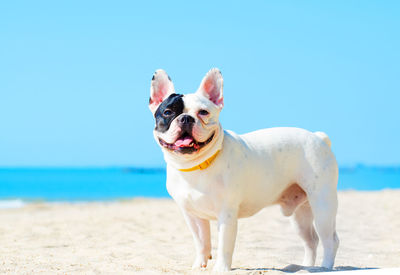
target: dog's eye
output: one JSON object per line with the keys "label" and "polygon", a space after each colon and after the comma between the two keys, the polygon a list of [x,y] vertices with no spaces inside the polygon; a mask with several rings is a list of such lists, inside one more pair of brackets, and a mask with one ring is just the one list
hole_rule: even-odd
{"label": "dog's eye", "polygon": [[163,115],[168,116],[170,116],[172,113],[172,111],[167,109],[167,110],[164,111]]}
{"label": "dog's eye", "polygon": [[198,113],[199,115],[204,116],[208,115],[210,113],[206,110],[200,110]]}

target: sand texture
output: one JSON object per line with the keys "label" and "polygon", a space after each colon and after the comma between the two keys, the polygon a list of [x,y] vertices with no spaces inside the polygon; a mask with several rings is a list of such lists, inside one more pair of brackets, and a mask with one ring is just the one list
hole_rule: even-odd
{"label": "sand texture", "polygon": [[[0,273],[23,274],[82,274],[131,274],[135,273],[150,274],[192,274],[191,267],[195,254],[191,235],[176,204],[170,199],[135,199],[130,201],[99,203],[34,203],[18,209],[0,209]],[[400,267],[400,190],[386,190],[378,192],[340,192],[337,225],[338,233],[341,243],[336,260],[336,270],[345,270],[369,268]],[[305,272],[321,270],[317,268],[311,269],[289,264],[301,264],[303,256],[302,244],[291,225],[289,219],[282,216],[278,207],[274,206],[263,210],[253,217],[240,220],[237,241],[233,261],[233,270],[230,274],[279,274],[291,271]],[[212,222],[213,256],[215,256],[216,236],[216,223]],[[208,274],[216,260],[212,260],[206,270],[198,273]],[[319,246],[317,264],[321,263],[322,246]]]}

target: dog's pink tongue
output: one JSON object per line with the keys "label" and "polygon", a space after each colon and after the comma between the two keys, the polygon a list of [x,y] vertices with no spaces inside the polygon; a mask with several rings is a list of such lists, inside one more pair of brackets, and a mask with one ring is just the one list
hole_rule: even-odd
{"label": "dog's pink tongue", "polygon": [[179,147],[183,147],[188,146],[193,142],[193,138],[188,136],[186,137],[182,138],[184,139],[179,139],[175,142],[175,146]]}

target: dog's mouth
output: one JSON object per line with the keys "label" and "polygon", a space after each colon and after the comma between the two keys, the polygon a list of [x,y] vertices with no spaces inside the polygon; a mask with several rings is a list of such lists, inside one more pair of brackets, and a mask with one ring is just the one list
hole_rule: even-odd
{"label": "dog's mouth", "polygon": [[172,151],[174,151],[185,154],[190,154],[194,152],[196,152],[200,150],[209,143],[211,142],[214,136],[215,132],[205,141],[203,142],[199,142],[194,139],[193,136],[186,132],[185,132],[173,143],[168,143],[163,140],[159,137],[159,142],[163,147]]}

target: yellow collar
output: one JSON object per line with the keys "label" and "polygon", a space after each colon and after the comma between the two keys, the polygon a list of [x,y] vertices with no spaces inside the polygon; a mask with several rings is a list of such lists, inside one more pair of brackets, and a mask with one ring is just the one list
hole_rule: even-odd
{"label": "yellow collar", "polygon": [[203,170],[209,167],[213,161],[214,161],[218,154],[219,154],[220,150],[219,149],[216,153],[206,160],[198,165],[195,166],[191,168],[185,169],[179,169],[179,171],[185,172],[189,172],[197,170]]}

